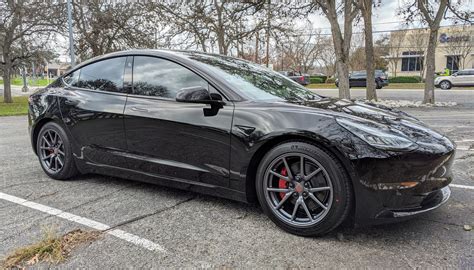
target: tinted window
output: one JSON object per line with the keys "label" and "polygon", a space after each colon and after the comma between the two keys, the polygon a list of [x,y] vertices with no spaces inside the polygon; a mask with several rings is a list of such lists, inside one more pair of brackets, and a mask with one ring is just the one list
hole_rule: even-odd
{"label": "tinted window", "polygon": [[105,60],[88,65],[80,69],[79,80],[72,85],[79,87],[95,90],[99,90],[113,92],[123,92],[123,80],[125,63],[126,57],[119,57]]}
{"label": "tinted window", "polygon": [[63,81],[68,85],[72,85],[76,84],[79,78],[79,71],[74,71],[63,78]]}
{"label": "tinted window", "polygon": [[149,96],[155,96],[174,99],[178,91],[183,88],[200,86],[208,88],[208,83],[196,74],[183,66],[167,60],[153,57],[139,56],[134,57],[133,78],[133,94]]}
{"label": "tinted window", "polygon": [[252,100],[281,100],[283,99],[291,101],[310,100],[319,99],[318,95],[295,82],[287,77],[251,62],[230,57],[214,55],[203,54],[195,52],[187,52],[182,54],[187,56],[191,59],[196,61],[200,64],[211,70],[214,74],[224,80],[241,94]]}

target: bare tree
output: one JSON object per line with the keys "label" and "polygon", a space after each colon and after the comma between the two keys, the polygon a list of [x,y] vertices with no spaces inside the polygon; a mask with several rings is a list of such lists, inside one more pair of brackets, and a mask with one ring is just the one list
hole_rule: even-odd
{"label": "bare tree", "polygon": [[372,19],[372,9],[374,5],[376,6],[379,1],[367,0],[358,0],[356,3],[361,12],[362,17],[364,21],[365,39],[365,55],[366,63],[367,77],[366,98],[369,100],[377,100],[376,86],[375,79],[375,67],[374,46],[373,42]]}
{"label": "bare tree", "polygon": [[158,16],[156,14],[157,7],[152,3],[143,3],[138,1],[133,3],[97,0],[91,0],[86,3],[83,1],[73,1],[73,15],[75,35],[75,43],[76,51],[82,60],[92,57],[115,51],[132,48],[150,48],[157,47],[158,38],[157,35],[163,21],[157,20]]}
{"label": "bare tree", "polygon": [[317,60],[320,66],[324,68],[327,78],[329,78],[335,75],[336,71],[336,57],[333,44],[331,40],[329,39],[323,39],[320,43],[321,51],[320,56]]}
{"label": "bare tree", "polygon": [[398,32],[394,32],[390,33],[390,40],[388,45],[389,51],[387,58],[390,68],[393,72],[394,77],[398,76],[397,75],[398,65],[400,61],[401,56],[404,49],[404,45],[406,37],[406,31],[396,31]]}
{"label": "bare tree", "polygon": [[2,57],[3,58],[0,62],[4,83],[4,95],[3,99],[5,103],[9,103],[13,102],[11,92],[11,74],[13,69],[20,64],[24,64],[34,58],[39,56],[38,52],[46,47],[46,42],[54,33],[59,31],[59,26],[62,25],[61,20],[61,16],[65,8],[64,4],[55,2],[51,3],[43,1],[25,1],[8,0],[0,2],[0,38],[0,46]]}
{"label": "bare tree", "polygon": [[[339,97],[342,98],[350,99],[349,78],[349,63],[353,23],[355,19],[359,14],[359,10],[353,0],[343,0],[339,1],[331,0],[313,0],[313,5],[318,8],[323,12],[330,23],[333,41],[336,57],[336,66],[339,79]],[[341,30],[338,20],[339,17],[343,17],[343,29]]]}
{"label": "bare tree", "polygon": [[424,29],[416,29],[418,30],[413,30],[406,35],[406,39],[408,47],[408,49],[412,52],[417,54],[412,57],[417,57],[417,63],[420,62],[420,67],[419,74],[420,78],[424,78],[424,74],[426,70],[425,60],[427,56],[427,51],[429,36],[429,31]]}
{"label": "bare tree", "polygon": [[319,57],[320,59],[323,46],[320,45],[323,41],[320,30],[314,30],[311,24],[307,24],[302,28],[305,29],[306,34],[302,35],[288,35],[279,41],[280,42],[285,64],[283,68],[285,68],[306,73],[313,68]]}

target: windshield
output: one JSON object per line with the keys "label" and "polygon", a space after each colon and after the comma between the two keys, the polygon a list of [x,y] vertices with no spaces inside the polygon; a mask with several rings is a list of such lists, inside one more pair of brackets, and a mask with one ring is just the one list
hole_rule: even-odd
{"label": "windshield", "polygon": [[238,59],[219,55],[211,55],[194,52],[186,52],[185,54],[191,59],[195,60],[203,64],[225,80],[243,95],[250,100],[282,100],[293,101],[320,100],[319,96],[283,75],[248,61]]}

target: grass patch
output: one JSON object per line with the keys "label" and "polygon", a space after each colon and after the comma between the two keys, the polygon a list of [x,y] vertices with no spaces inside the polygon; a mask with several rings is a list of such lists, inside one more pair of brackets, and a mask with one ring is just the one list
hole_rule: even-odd
{"label": "grass patch", "polygon": [[3,98],[4,97],[0,98],[0,116],[26,115],[28,112],[28,96],[15,96],[17,97],[13,97],[13,103],[5,103],[3,102]]}
{"label": "grass patch", "polygon": [[[28,86],[47,86],[48,84],[48,80],[46,79],[36,78],[36,80],[34,80],[31,78],[27,78],[27,82]],[[11,85],[19,86],[23,86],[23,79],[20,77],[16,77],[11,79]],[[3,85],[3,80],[0,80],[0,85]],[[50,79],[49,81],[50,83],[54,81],[54,79]]]}
{"label": "grass patch", "polygon": [[16,268],[23,269],[24,267],[33,265],[42,262],[46,262],[52,264],[58,264],[67,259],[73,249],[84,243],[89,243],[96,240],[100,236],[101,232],[97,231],[85,231],[78,229],[67,233],[61,236],[57,236],[55,232],[51,230],[47,231],[39,242],[17,249],[7,256],[2,262],[1,267],[5,269]]}

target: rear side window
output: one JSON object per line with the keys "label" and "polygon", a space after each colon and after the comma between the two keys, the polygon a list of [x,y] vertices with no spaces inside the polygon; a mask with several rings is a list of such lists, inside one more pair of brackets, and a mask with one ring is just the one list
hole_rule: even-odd
{"label": "rear side window", "polygon": [[84,67],[79,70],[79,77],[77,81],[72,83],[72,85],[77,87],[95,90],[105,91],[112,92],[124,92],[123,84],[123,80],[126,57],[119,57],[105,60],[88,65]]}
{"label": "rear side window", "polygon": [[180,65],[165,59],[143,56],[134,56],[133,75],[133,89],[132,93],[136,95],[152,96],[175,99],[177,91],[183,88],[201,86],[208,89],[208,82],[190,70]]}

